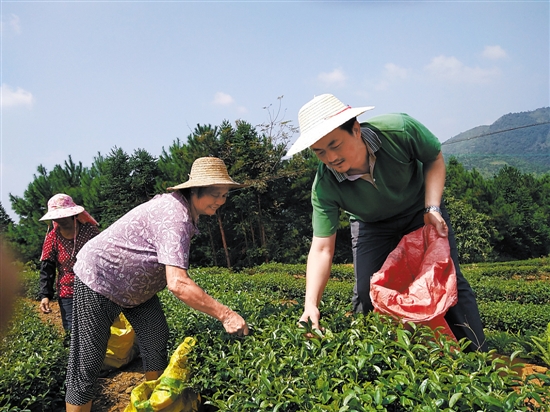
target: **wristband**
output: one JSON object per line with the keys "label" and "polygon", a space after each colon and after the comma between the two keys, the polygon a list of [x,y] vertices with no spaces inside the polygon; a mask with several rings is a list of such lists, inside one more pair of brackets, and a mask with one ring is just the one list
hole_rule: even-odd
{"label": "wristband", "polygon": [[441,210],[440,207],[436,206],[428,206],[424,209],[424,213],[426,214],[429,213],[433,211],[438,212],[440,214],[441,214]]}

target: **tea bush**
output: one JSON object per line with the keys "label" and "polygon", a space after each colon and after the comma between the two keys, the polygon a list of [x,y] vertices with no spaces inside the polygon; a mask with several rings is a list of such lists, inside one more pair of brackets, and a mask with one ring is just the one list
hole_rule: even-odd
{"label": "tea bush", "polygon": [[[249,268],[244,271],[244,273],[251,274],[285,274],[292,276],[305,276],[306,272],[306,264],[291,264],[267,263],[253,268]],[[348,264],[334,264],[331,269],[331,279],[335,279],[353,281],[354,279],[354,269],[352,265]]]}
{"label": "tea bush", "polygon": [[[534,399],[543,403],[548,397],[549,375],[538,376],[547,386],[540,387],[529,381],[521,383],[519,377],[499,360],[491,360],[488,354],[469,354],[453,351],[450,342],[435,338],[430,330],[414,327],[409,331],[379,315],[350,315],[350,282],[329,282],[322,304],[323,324],[328,328],[320,339],[304,339],[304,330],[295,326],[303,307],[303,280],[287,276],[285,281],[275,270],[268,274],[228,274],[224,276],[211,276],[206,269],[193,273],[193,278],[213,295],[242,314],[250,325],[250,335],[245,338],[229,337],[217,321],[193,312],[170,294],[163,291],[160,299],[171,314],[169,320],[174,348],[186,336],[194,336],[198,342],[191,355],[191,364],[196,366],[191,384],[212,405],[221,410],[257,411],[261,410],[300,411],[380,410],[399,411],[543,410],[529,403]],[[296,299],[284,300],[285,293],[296,294]],[[276,286],[279,278],[283,285]]]}
{"label": "tea bush", "polygon": [[522,278],[533,278],[550,277],[550,258],[539,258],[525,261],[489,262],[473,264],[461,265],[462,271],[468,274],[469,279],[473,277],[478,278],[486,277],[503,279]]}
{"label": "tea bush", "polygon": [[516,302],[524,304],[550,304],[550,281],[546,280],[524,281],[526,280],[500,280],[497,282],[493,278],[486,279],[471,283],[476,293],[477,299],[481,301],[501,301]]}
{"label": "tea bush", "polygon": [[[474,411],[539,411],[549,397],[550,374],[534,376],[524,381],[504,363],[488,354],[466,353],[454,350],[450,342],[434,336],[432,331],[421,327],[397,325],[389,318],[375,314],[351,315],[353,268],[349,265],[336,265],[321,302],[323,333],[312,339],[305,338],[303,330],[296,324],[303,310],[305,265],[285,265],[273,263],[235,273],[223,268],[200,268],[189,271],[192,278],[211,295],[239,312],[249,323],[250,335],[245,338],[228,336],[219,322],[186,306],[165,289],[159,294],[170,326],[170,347],[173,351],[186,336],[194,336],[198,342],[191,354],[190,363],[193,369],[192,385],[211,406],[222,411]],[[481,314],[486,327],[489,346],[513,357],[534,350],[529,337],[543,333],[550,322],[547,297],[548,259],[533,261],[463,266],[463,271],[478,295]],[[0,411],[62,410],[67,349],[60,334],[50,325],[42,323],[32,305],[20,302],[11,328],[0,344]],[[23,275],[27,295],[36,299],[38,280],[37,271],[28,270]],[[544,386],[534,383],[535,376]]]}
{"label": "tea bush", "polygon": [[41,321],[36,312],[36,307],[24,301],[18,301],[10,329],[0,342],[0,411],[31,411],[64,410],[64,383],[68,350],[64,343],[64,336],[51,324],[46,324]]}
{"label": "tea bush", "polygon": [[532,340],[535,346],[534,353],[540,357],[546,364],[550,366],[550,323],[549,323],[544,335],[541,337],[534,336]]}

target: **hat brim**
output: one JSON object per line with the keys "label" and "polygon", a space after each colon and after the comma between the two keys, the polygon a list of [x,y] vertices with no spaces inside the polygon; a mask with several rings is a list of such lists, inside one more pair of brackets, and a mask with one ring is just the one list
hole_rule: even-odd
{"label": "hat brim", "polygon": [[360,115],[369,110],[374,109],[374,106],[363,107],[351,108],[340,113],[320,123],[306,133],[301,134],[296,141],[287,152],[286,156],[291,156],[309,147],[328,134],[349,120]]}
{"label": "hat brim", "polygon": [[74,206],[74,207],[59,209],[51,211],[45,214],[39,221],[49,220],[53,220],[67,217],[71,217],[77,215],[81,213],[85,210],[83,206]]}
{"label": "hat brim", "polygon": [[232,181],[204,181],[206,180],[200,181],[194,181],[190,180],[183,183],[172,187],[168,187],[167,190],[174,190],[198,187],[219,186],[223,186],[231,188],[241,188],[246,187],[249,185],[239,183]]}

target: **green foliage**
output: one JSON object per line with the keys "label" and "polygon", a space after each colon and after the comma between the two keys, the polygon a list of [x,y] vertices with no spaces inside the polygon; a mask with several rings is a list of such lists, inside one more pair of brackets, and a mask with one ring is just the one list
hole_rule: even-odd
{"label": "green foliage", "polygon": [[34,300],[40,300],[39,269],[31,262],[23,265],[19,262],[14,262],[18,267],[17,273],[19,274],[21,294],[27,298]]}
{"label": "green foliage", "polygon": [[550,268],[548,258],[542,258],[525,261],[480,263],[462,266],[462,271],[476,294],[482,320],[486,328],[493,331],[500,331],[515,334],[520,333],[525,336],[542,333],[550,321],[550,289],[548,283]]}
{"label": "green foliage", "polygon": [[541,204],[537,202],[541,182],[530,175],[523,175],[516,169],[509,167],[503,167],[492,181],[499,196],[495,198],[492,208],[492,215],[500,232],[501,240],[495,244],[495,248],[502,257],[513,256],[518,259],[525,259],[548,255],[550,251],[550,232],[549,209],[548,204]]}
{"label": "green foliage", "polygon": [[143,149],[136,149],[133,154],[129,155],[121,149],[114,147],[106,158],[97,157],[94,169],[97,173],[94,179],[101,189],[93,192],[97,197],[89,197],[88,199],[101,227],[106,228],[119,218],[130,210],[153,197],[155,190],[156,179],[160,174],[156,159]]}
{"label": "green foliage", "polygon": [[9,215],[8,215],[0,201],[0,233],[3,233],[7,231],[9,225],[14,223],[13,222],[13,221]]}
{"label": "green foliage", "polygon": [[[271,263],[265,263],[255,267],[243,270],[244,273],[251,274],[273,274],[284,273],[291,276],[300,277],[304,277],[306,273],[307,264],[293,264]],[[352,264],[333,264],[331,268],[331,279],[354,281],[354,269]]]}
{"label": "green foliage", "polygon": [[34,175],[34,180],[29,184],[22,197],[12,196],[10,193],[10,199],[14,212],[20,216],[19,224],[10,225],[7,232],[7,238],[22,261],[36,261],[40,258],[41,248],[47,229],[47,223],[38,221],[47,211],[47,202],[54,195],[60,193],[69,194],[77,204],[82,204],[82,196],[81,177],[87,173],[87,169],[83,167],[81,162],[75,164],[70,155],[68,160],[64,162],[64,166],[56,165],[50,173],[40,164],[37,169],[38,175]]}
{"label": "green foliage", "polygon": [[548,323],[544,336],[532,336],[532,340],[535,346],[538,350],[537,354],[545,363],[550,368],[550,323]]}
{"label": "green foliage", "polygon": [[[250,335],[244,338],[228,335],[219,321],[186,306],[166,289],[159,294],[170,329],[171,353],[187,335],[198,339],[189,360],[193,370],[191,385],[211,407],[223,411],[346,411],[543,411],[531,401],[541,404],[549,397],[550,374],[537,374],[525,379],[517,375],[507,362],[492,354],[458,352],[453,343],[423,327],[398,324],[390,318],[373,313],[366,315],[350,315],[353,284],[351,265],[336,265],[321,303],[323,329],[313,339],[305,338],[306,329],[298,327],[297,322],[303,310],[305,265],[289,265],[270,263],[236,273],[224,267],[190,269],[190,276],[210,294],[242,315],[250,326]],[[49,324],[40,322],[32,305],[21,301],[10,330],[0,345],[0,410],[14,411],[33,410],[61,410],[63,406],[63,385],[67,355],[62,336]],[[549,310],[545,306],[483,301],[479,308],[489,329],[487,335],[489,346],[501,355],[541,357],[530,337],[541,333],[524,329]],[[466,264],[463,269],[467,277],[482,285],[486,276],[506,285],[508,271],[514,270],[519,277],[523,270],[547,268],[547,258],[532,261],[503,263]],[[31,284],[36,282],[37,272],[30,269],[23,276]],[[502,304],[491,313],[489,304]],[[492,271],[506,275],[499,279]],[[512,306],[511,310],[503,311],[506,306]]]}
{"label": "green foliage", "polygon": [[239,269],[271,261],[289,262],[305,259],[311,237],[309,193],[315,172],[316,159],[310,155],[296,156],[289,160],[282,160],[288,140],[293,131],[291,124],[279,118],[280,113],[270,113],[269,122],[256,128],[244,121],[237,121],[234,126],[225,120],[219,127],[198,125],[188,137],[186,144],[178,140],[160,155],[158,164],[162,174],[156,189],[165,188],[187,180],[192,163],[197,157],[214,156],[222,158],[227,165],[229,173],[236,181],[246,183],[248,188],[231,191],[229,200],[214,218],[201,217],[199,223],[200,235],[194,238],[191,262],[197,266],[224,266]]}
{"label": "green foliage", "polygon": [[[243,315],[250,325],[250,335],[242,339],[227,335],[218,321],[188,309],[167,292],[160,295],[168,314],[174,348],[185,336],[194,336],[198,342],[191,355],[190,363],[196,365],[191,383],[208,404],[222,410],[336,411],[345,410],[368,411],[407,411],[412,410],[453,411],[487,410],[502,411],[527,410],[529,399],[541,399],[548,396],[548,389],[520,379],[505,362],[486,354],[457,352],[448,340],[435,338],[432,331],[422,327],[397,325],[389,318],[375,314],[348,316],[349,305],[341,298],[325,297],[322,304],[324,332],[318,338],[308,339],[303,335],[307,330],[295,325],[302,311],[301,302],[283,299],[294,292],[293,283],[303,288],[302,279],[289,274],[300,271],[291,266],[287,272],[266,265],[256,273],[240,274],[207,269],[193,270],[191,275],[200,285]],[[345,283],[329,281],[329,286]],[[276,279],[270,284],[266,275]],[[549,377],[542,375],[541,379],[548,381]]]}
{"label": "green foliage", "polygon": [[524,173],[542,174],[550,172],[550,145],[548,139],[550,131],[550,108],[546,107],[532,111],[506,114],[489,126],[480,126],[462,133],[444,142],[442,150],[446,158],[452,156],[456,157],[469,170],[476,169],[482,173],[484,177],[490,177],[497,173],[504,166],[509,166],[519,169]]}
{"label": "green foliage", "polygon": [[490,302],[480,301],[478,304],[482,321],[486,328],[514,332],[519,332],[532,331],[536,333],[542,333],[550,321],[550,304],[524,304],[517,302],[510,302],[502,301]]}
{"label": "green foliage", "polygon": [[471,286],[475,288],[477,299],[483,301],[498,301],[517,302],[523,304],[546,304],[550,302],[550,285],[548,280],[537,280],[527,281],[524,279],[514,279],[504,280],[496,282],[494,276],[490,277],[485,277],[478,281],[471,282]]}
{"label": "green foliage", "polygon": [[64,339],[53,324],[44,324],[36,314],[36,307],[21,300],[16,307],[16,313],[12,321],[10,329],[0,342],[0,411],[29,411],[60,410],[64,409],[64,384],[68,351],[64,343]]}
{"label": "green foliage", "polygon": [[535,284],[546,281],[550,276],[550,267],[548,258],[541,258],[522,261],[498,262],[491,262],[461,265],[461,268],[472,285],[476,287],[478,283],[482,286],[491,282],[498,286],[506,287],[509,284],[514,284],[514,281],[521,281],[518,283],[526,283],[525,289],[529,289],[528,284],[534,283]]}
{"label": "green foliage", "polygon": [[445,199],[446,206],[450,215],[455,235],[459,257],[461,263],[482,262],[490,260],[493,256],[493,251],[490,240],[495,238],[496,230],[492,225],[488,216],[478,212],[469,204],[463,201],[450,196]]}
{"label": "green foliage", "polygon": [[[219,126],[199,125],[183,140],[176,139],[160,156],[158,160],[141,148],[130,154],[115,146],[107,156],[98,154],[89,170],[70,158],[62,166],[56,165],[49,173],[41,164],[22,198],[11,196],[12,208],[20,217],[18,224],[3,223],[0,208],[0,230],[6,230],[8,240],[24,262],[39,260],[46,224],[37,220],[45,213],[47,201],[53,194],[63,192],[70,195],[100,222],[101,228],[105,228],[132,208],[148,200],[157,193],[165,193],[167,188],[186,181],[193,161],[201,156],[216,156],[224,160],[232,177],[247,184],[247,188],[232,191],[228,202],[212,217],[203,216],[199,222],[200,234],[193,239],[190,261],[195,266],[224,266],[238,270],[271,262],[306,263],[312,234],[310,192],[319,161],[310,150],[303,151],[289,159],[283,157],[296,128],[284,118],[280,96],[278,108],[267,106],[268,121],[255,127],[245,121],[223,122]],[[490,178],[476,169],[468,169],[453,156],[448,159],[445,195],[456,235],[461,263],[534,258],[550,255],[550,174],[527,174],[512,166],[500,167]],[[352,263],[349,221],[342,211],[333,262],[338,263]],[[544,111],[519,115],[522,123],[542,120],[548,113]],[[546,147],[547,142],[537,138],[533,140],[539,154]],[[505,116],[500,121],[500,127],[514,121]]]}
{"label": "green foliage", "polygon": [[532,353],[533,349],[532,337],[536,335],[529,331],[512,333],[504,331],[486,330],[485,334],[488,347],[495,350],[500,355],[510,356],[514,353],[520,354],[523,358],[535,360]]}
{"label": "green foliage", "polygon": [[[447,185],[445,191],[446,197],[459,204],[450,207],[457,216],[451,215],[459,240],[459,253],[461,247],[466,254],[464,262],[481,261],[494,256],[501,260],[525,259],[550,255],[550,175],[544,175],[539,178],[521,172],[513,167],[505,166],[490,180],[485,180],[475,169],[469,173],[455,158],[450,158],[447,169]],[[488,241],[494,253],[486,246]]]}
{"label": "green foliage", "polygon": [[130,156],[116,146],[106,158],[99,153],[90,169],[84,168],[81,163],[75,164],[70,156],[63,166],[56,165],[50,173],[41,165],[37,168],[38,173],[30,184],[22,197],[10,196],[13,209],[20,217],[19,224],[8,225],[7,238],[22,261],[39,261],[42,246],[48,223],[38,221],[47,211],[47,202],[54,194],[63,193],[70,195],[77,204],[81,205],[100,223],[100,227],[105,228],[129,210],[153,196],[156,180],[160,173],[157,164],[157,160],[143,149],[138,149]]}

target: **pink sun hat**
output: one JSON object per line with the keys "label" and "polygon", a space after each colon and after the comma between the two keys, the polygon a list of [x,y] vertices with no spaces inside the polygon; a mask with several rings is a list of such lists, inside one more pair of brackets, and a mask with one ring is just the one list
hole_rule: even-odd
{"label": "pink sun hat", "polygon": [[39,219],[40,221],[47,220],[52,220],[79,215],[77,219],[83,223],[88,222],[97,226],[97,222],[85,211],[84,207],[77,205],[69,195],[60,193],[55,195],[48,200],[48,212],[43,217]]}

